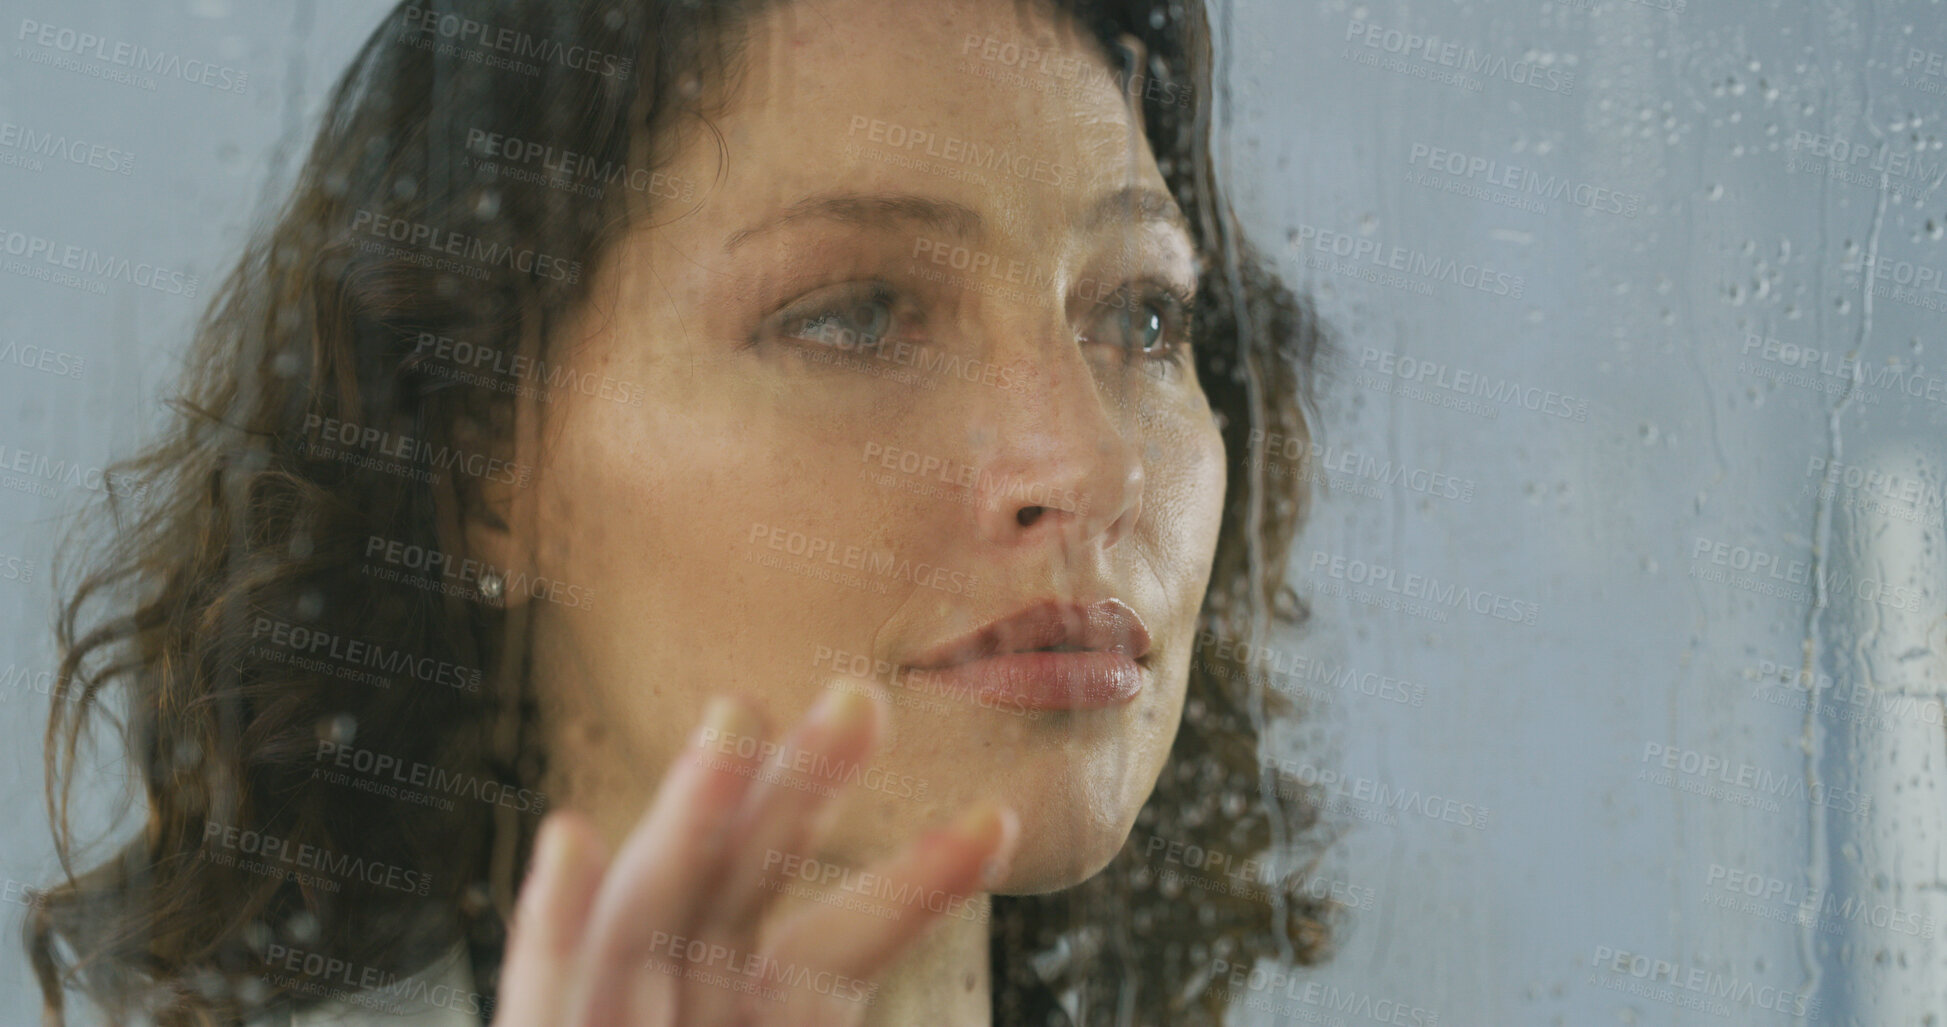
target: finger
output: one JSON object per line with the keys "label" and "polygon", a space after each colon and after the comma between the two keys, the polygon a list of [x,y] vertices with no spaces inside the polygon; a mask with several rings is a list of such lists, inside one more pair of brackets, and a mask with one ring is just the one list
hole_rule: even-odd
{"label": "finger", "polygon": [[592,918],[582,942],[587,976],[569,1008],[580,1011],[580,1022],[605,1024],[631,1022],[647,1015],[649,1022],[664,1022],[673,1013],[648,1003],[671,1001],[674,992],[650,964],[660,951],[666,964],[681,947],[681,934],[720,877],[724,839],[751,781],[756,759],[725,739],[763,738],[763,724],[743,702],[723,696],[713,702],[704,722],[666,776],[651,805],[623,845],[595,897]]}
{"label": "finger", "polygon": [[817,838],[830,827],[826,811],[834,809],[845,779],[871,753],[888,717],[884,695],[875,689],[864,693],[846,686],[829,690],[778,750],[778,756],[761,767],[761,778],[746,800],[726,855],[729,865],[723,889],[705,912],[699,932],[707,936],[750,937],[768,898],[778,887],[789,861],[814,846]]}
{"label": "finger", "polygon": [[550,1022],[559,1012],[574,967],[579,941],[607,863],[604,843],[585,817],[569,811],[556,811],[543,820],[536,842],[533,865],[519,895],[507,942],[506,972],[499,989],[499,1003],[495,1023],[517,1027]]}
{"label": "finger", "polygon": [[761,750],[775,755],[761,763],[723,850],[725,872],[714,898],[706,903],[693,930],[683,932],[700,942],[684,954],[704,953],[699,965],[688,965],[682,1012],[687,1023],[738,1022],[738,1009],[752,1013],[755,997],[771,990],[743,974],[714,972],[727,967],[748,966],[746,957],[756,951],[757,922],[764,910],[772,881],[782,872],[785,853],[797,854],[806,837],[815,837],[827,820],[820,811],[831,809],[848,773],[854,773],[877,736],[884,712],[882,698],[854,687],[830,688],[779,746],[761,745]]}
{"label": "finger", "polygon": [[[804,908],[778,927],[764,951],[787,974],[802,980],[825,981],[815,973],[794,974],[796,967],[832,973],[833,988],[787,987],[785,1023],[852,1023],[862,1013],[858,982],[874,982],[893,958],[949,910],[966,909],[965,901],[997,877],[1019,841],[1019,822],[1012,810],[984,799],[947,827],[927,834],[876,870],[872,893],[897,914],[888,918],[845,906],[816,904]],[[866,1001],[877,984],[866,985]]]}

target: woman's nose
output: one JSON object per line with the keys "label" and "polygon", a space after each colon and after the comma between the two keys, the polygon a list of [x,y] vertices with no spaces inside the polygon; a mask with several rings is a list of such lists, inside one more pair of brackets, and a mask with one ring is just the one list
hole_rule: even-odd
{"label": "woman's nose", "polygon": [[1006,545],[1031,543],[1050,538],[1069,549],[1087,546],[1112,547],[1128,533],[1140,516],[1145,473],[1138,440],[1132,438],[1115,398],[1104,389],[1071,333],[1065,342],[1051,342],[1029,348],[1001,347],[1015,354],[1006,387],[982,387],[969,423],[977,476],[973,498],[978,530],[982,540]]}

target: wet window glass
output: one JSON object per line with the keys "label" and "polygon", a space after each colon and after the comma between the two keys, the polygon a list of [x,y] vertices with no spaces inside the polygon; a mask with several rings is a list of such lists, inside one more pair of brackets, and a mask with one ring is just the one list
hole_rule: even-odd
{"label": "wet window glass", "polygon": [[1678,0],[1361,3],[1266,0],[180,0],[24,0],[0,28],[0,729],[7,733],[0,863],[0,1020],[84,1025],[1018,1025],[1909,1024],[1947,1017],[1947,551],[1947,26],[1928,3],[1729,6]]}

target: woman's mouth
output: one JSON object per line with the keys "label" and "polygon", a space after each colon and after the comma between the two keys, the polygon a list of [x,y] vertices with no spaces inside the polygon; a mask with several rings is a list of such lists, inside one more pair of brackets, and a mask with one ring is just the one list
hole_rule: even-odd
{"label": "woman's mouth", "polygon": [[1085,605],[1044,599],[962,637],[937,647],[908,662],[941,690],[971,696],[987,707],[1038,710],[1082,710],[1125,704],[1141,691],[1151,640],[1141,618],[1127,605],[1113,598]]}

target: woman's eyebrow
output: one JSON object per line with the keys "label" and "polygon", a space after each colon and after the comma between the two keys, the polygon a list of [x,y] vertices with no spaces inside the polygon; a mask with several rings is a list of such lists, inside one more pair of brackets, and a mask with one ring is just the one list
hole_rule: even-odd
{"label": "woman's eyebrow", "polygon": [[1138,224],[1155,222],[1179,229],[1186,235],[1191,235],[1188,221],[1173,197],[1166,192],[1148,186],[1130,185],[1104,195],[1091,204],[1082,221],[1082,228],[1089,233],[1119,224]]}
{"label": "woman's eyebrow", "polygon": [[758,224],[735,232],[726,240],[725,251],[730,252],[751,238],[777,229],[803,218],[817,218],[866,227],[887,227],[915,223],[960,237],[978,237],[984,232],[985,221],[977,211],[960,203],[916,194],[864,194],[846,191],[835,191],[812,195],[792,203],[780,213]]}
{"label": "woman's eyebrow", "polygon": [[[809,217],[869,228],[889,228],[915,223],[961,238],[977,238],[985,232],[986,221],[978,211],[958,202],[912,193],[867,194],[840,190],[814,194],[794,202],[779,213],[759,223],[730,234],[724,248],[729,253],[752,238]],[[1083,232],[1093,233],[1118,224],[1161,223],[1191,235],[1188,222],[1177,203],[1167,192],[1147,186],[1133,185],[1119,188],[1096,199],[1079,220]]]}

